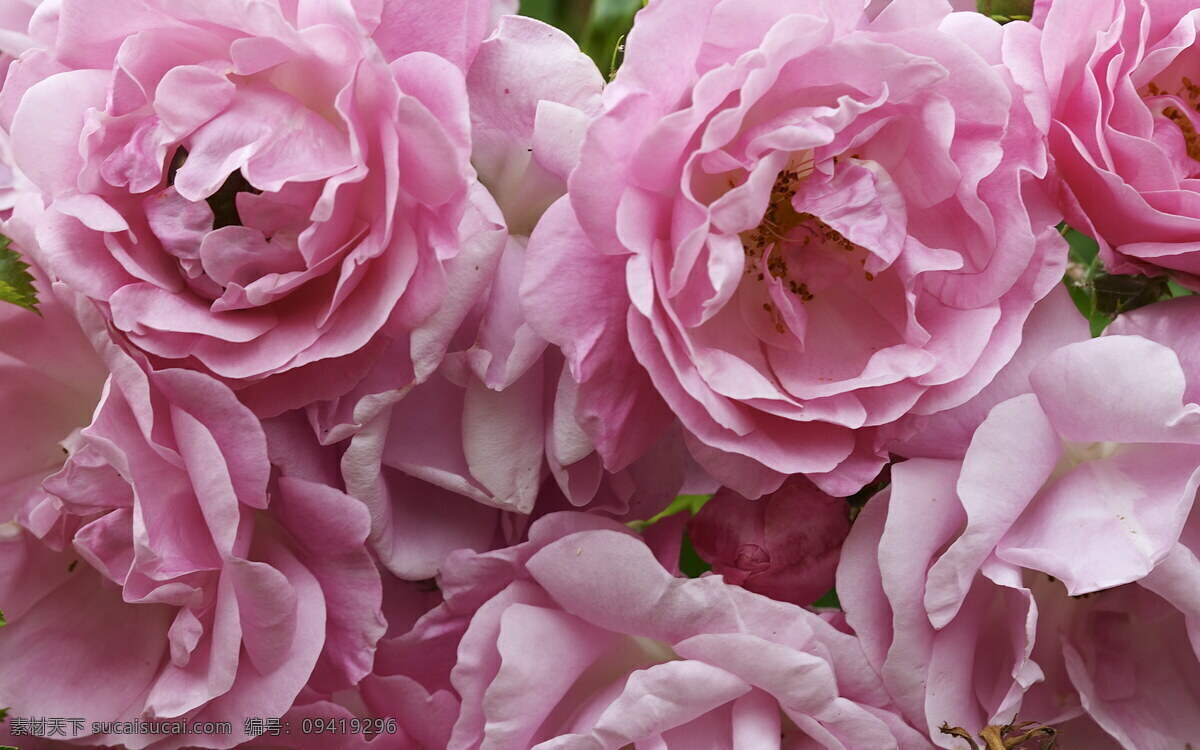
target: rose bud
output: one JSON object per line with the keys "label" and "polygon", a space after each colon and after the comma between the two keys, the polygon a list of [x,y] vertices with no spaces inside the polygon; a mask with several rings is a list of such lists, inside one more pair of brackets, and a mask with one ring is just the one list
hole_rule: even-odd
{"label": "rose bud", "polygon": [[844,499],[828,495],[802,476],[788,478],[779,490],[756,500],[750,500],[727,488],[722,488],[688,524],[690,539],[698,555],[728,582],[775,599],[804,606],[813,603],[832,587],[841,547],[850,527],[848,504]]}

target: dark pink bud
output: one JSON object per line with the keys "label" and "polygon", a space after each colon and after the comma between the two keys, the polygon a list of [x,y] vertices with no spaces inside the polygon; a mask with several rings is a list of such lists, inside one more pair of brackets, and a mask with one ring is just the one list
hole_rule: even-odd
{"label": "dark pink bud", "polygon": [[790,477],[777,492],[752,501],[723,487],[688,524],[689,535],[696,552],[729,582],[775,599],[804,606],[812,603],[832,588],[841,547],[850,527],[846,500],[825,494],[803,476]]}

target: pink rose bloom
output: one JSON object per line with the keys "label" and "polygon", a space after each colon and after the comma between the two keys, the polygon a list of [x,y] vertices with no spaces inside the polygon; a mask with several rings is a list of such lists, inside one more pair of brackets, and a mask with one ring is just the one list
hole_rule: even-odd
{"label": "pink rose bloom", "polygon": [[[892,4],[893,0],[869,0],[865,12],[872,19],[878,16],[888,5]],[[956,11],[975,11],[978,6],[977,0],[948,0],[950,7]]]}
{"label": "pink rose bloom", "polygon": [[404,372],[385,355],[355,389],[337,400],[313,405],[307,411],[325,443],[349,441],[341,462],[348,491],[368,504],[373,520],[371,543],[381,562],[398,577],[414,580],[433,578],[444,555],[460,547],[483,551],[517,542],[537,504],[588,508],[615,515],[650,518],[672,500],[682,480],[682,452],[677,435],[663,440],[638,463],[614,475],[605,473],[588,438],[574,421],[574,381],[564,371],[562,356],[530,328],[517,295],[526,267],[527,240],[548,205],[564,194],[589,118],[599,112],[603,78],[594,64],[565,33],[530,18],[504,17],[493,35],[481,44],[466,76],[472,123],[472,159],[481,183],[494,196],[508,234],[495,276],[483,294],[462,301],[470,305],[436,374],[412,389],[396,372]]}
{"label": "pink rose bloom", "polygon": [[[4,79],[11,62],[34,44],[28,35],[28,27],[35,8],[40,4],[41,0],[0,0],[0,80]],[[7,132],[0,130],[0,212],[6,212],[12,209],[19,193],[36,190],[16,167],[13,159],[10,138]]]}
{"label": "pink rose bloom", "polygon": [[548,516],[533,524],[525,544],[484,554],[457,551],[446,563],[439,580],[446,602],[419,621],[403,648],[379,658],[401,664],[433,694],[452,687],[463,705],[445,747],[451,750],[482,747],[518,750],[565,748],[616,750],[633,744],[666,748],[728,747],[927,748],[929,743],[895,716],[855,640],[811,612],[728,585],[715,576],[691,580],[672,576],[643,541],[620,524],[588,514],[562,513]]}
{"label": "pink rose bloom", "polygon": [[[379,574],[364,544],[370,520],[360,502],[329,486],[316,461],[297,453],[298,438],[270,446],[257,418],[223,384],[204,374],[185,370],[150,371],[140,354],[129,355],[117,346],[92,303],[78,296],[75,311],[111,373],[93,423],[64,443],[71,453],[64,466],[22,505],[16,521],[0,525],[0,597],[9,624],[0,630],[0,656],[7,678],[0,685],[0,702],[15,716],[60,716],[85,718],[83,741],[135,748],[230,747],[245,740],[244,718],[281,716],[302,693],[327,696],[356,684],[370,671],[374,645],[383,632]],[[230,721],[233,733],[126,734],[92,729],[92,722],[133,721]]]}
{"label": "pink rose bloom", "polygon": [[842,543],[850,529],[849,506],[845,499],[829,496],[802,477],[794,477],[785,482],[780,489],[757,500],[749,500],[726,488],[719,490],[688,523],[688,535],[698,555],[728,582],[775,599],[805,606],[813,603],[832,588]]}
{"label": "pink rose bloom", "polygon": [[[39,267],[26,256],[38,295],[38,314],[9,303],[0,303],[0,414],[4,414],[4,436],[0,443],[0,523],[13,520],[26,500],[39,492],[41,481],[59,470],[66,458],[64,443],[89,422],[100,398],[108,371],[73,315],[73,295],[62,287],[54,288]],[[33,243],[32,227],[21,210],[18,216],[0,225],[0,232],[14,240],[10,248],[20,252]]]}
{"label": "pink rose bloom", "polygon": [[137,346],[161,361],[209,372],[242,391],[238,396],[266,416],[346,392],[392,340],[408,354],[401,363],[410,382],[432,373],[458,321],[434,316],[451,290],[469,299],[484,287],[495,265],[500,235],[482,215],[490,203],[480,192],[472,193],[465,71],[487,28],[487,0],[443,3],[432,13],[416,2],[361,3],[277,2],[119,0],[99,6],[89,0],[66,0],[39,8],[30,30],[37,47],[15,64],[0,100],[0,118],[11,132],[17,164],[45,195],[49,209],[38,231],[42,257],[52,273],[101,305],[107,319]]}
{"label": "pink rose bloom", "polygon": [[1070,224],[1098,239],[1102,261],[1113,273],[1169,274],[1194,289],[1200,289],[1200,255],[1195,249],[1200,237],[1200,190],[1195,179],[1200,175],[1200,69],[1194,64],[1200,15],[1190,4],[1155,0],[1039,0],[1032,21],[1042,28],[1041,52],[1054,115],[1048,142],[1063,185],[1063,204]]}
{"label": "pink rose bloom", "polygon": [[870,21],[857,3],[707,1],[652,4],[640,13],[616,81],[604,91],[605,112],[589,127],[568,199],[556,202],[532,236],[524,299],[533,328],[563,349],[580,390],[575,413],[611,470],[626,466],[678,416],[693,456],[715,479],[750,498],[778,488],[787,475],[802,473],[830,494],[851,494],[879,473],[890,441],[911,431],[902,418],[951,408],[973,396],[1013,354],[1028,310],[1061,278],[1065,246],[1053,228],[1058,216],[1039,186],[1047,168],[1035,30],[1025,25],[1000,26],[976,13],[950,13],[944,1],[895,2]]}
{"label": "pink rose bloom", "polygon": [[33,45],[28,33],[29,25],[34,11],[43,0],[1,0],[0,5],[0,73],[6,73],[9,64]]}
{"label": "pink rose bloom", "polygon": [[916,421],[920,428],[915,434],[891,447],[892,452],[902,457],[953,458],[960,459],[964,457],[975,431],[994,406],[1010,398],[1031,392],[1030,374],[1042,359],[1060,347],[1091,339],[1088,322],[1079,312],[1064,285],[1058,285],[1034,307],[1023,327],[1020,345],[1014,355],[985,388],[963,404]]}
{"label": "pink rose bloom", "polygon": [[[264,734],[242,747],[296,750],[429,750],[446,746],[451,728],[459,710],[459,701],[450,689],[427,691],[422,681],[409,676],[449,671],[453,663],[453,648],[449,650],[450,664],[441,664],[437,661],[446,652],[427,643],[417,649],[408,648],[406,644],[412,643],[415,623],[443,600],[433,581],[408,582],[384,575],[382,609],[387,621],[387,634],[379,640],[371,672],[353,688],[325,695],[306,688],[280,722],[293,728],[289,735]],[[306,719],[311,722],[322,721],[324,727],[352,726],[354,720],[371,729],[360,733],[325,731],[300,732]]]}
{"label": "pink rose bloom", "polygon": [[893,466],[891,493],[869,501],[845,543],[837,587],[849,622],[906,718],[931,732],[943,747],[960,747],[956,740],[935,734],[942,721],[978,733],[985,725],[1009,723],[1014,716],[1054,726],[1082,748],[1168,750],[1200,736],[1200,662],[1188,635],[1200,622],[1195,592],[1200,584],[1200,545],[1194,503],[1200,479],[1200,366],[1194,322],[1200,311],[1200,299],[1189,296],[1125,315],[1100,338],[1061,346],[1028,371],[1028,390],[991,408],[959,458],[916,458]]}

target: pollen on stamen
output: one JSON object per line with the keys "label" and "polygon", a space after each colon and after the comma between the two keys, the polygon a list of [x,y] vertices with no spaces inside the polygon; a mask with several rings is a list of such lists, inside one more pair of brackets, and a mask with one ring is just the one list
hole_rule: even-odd
{"label": "pollen on stamen", "polygon": [[[816,243],[850,252],[855,251],[857,246],[813,214],[797,211],[792,202],[800,183],[811,175],[816,165],[810,151],[792,160],[778,175],[772,190],[768,205],[758,226],[741,234],[745,258],[745,276],[753,276],[761,282],[768,274],[805,304],[815,298],[808,285],[791,277],[786,250],[790,247],[804,248]],[[776,313],[772,315],[776,330],[786,329],[778,319]]]}
{"label": "pollen on stamen", "polygon": [[[1188,156],[1194,160],[1200,161],[1200,135],[1190,117],[1182,108],[1169,104],[1162,109],[1162,115],[1176,124],[1182,133]],[[1200,112],[1200,87],[1188,77],[1182,77],[1177,91],[1173,92],[1164,89],[1152,81],[1146,85],[1146,96],[1172,96],[1178,101],[1184,99],[1193,111]]]}

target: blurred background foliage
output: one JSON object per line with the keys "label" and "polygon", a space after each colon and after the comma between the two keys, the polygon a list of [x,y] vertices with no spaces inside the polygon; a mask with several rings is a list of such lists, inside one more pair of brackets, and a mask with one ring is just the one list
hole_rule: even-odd
{"label": "blurred background foliage", "polygon": [[989,16],[1001,23],[1016,20],[1029,20],[1032,13],[1033,0],[977,0],[977,8],[979,12]]}
{"label": "blurred background foliage", "polygon": [[620,44],[632,26],[635,13],[644,6],[645,0],[521,0],[520,13],[543,21],[559,28],[571,35],[579,44],[581,49],[590,56],[604,74],[611,77],[620,61]]}

